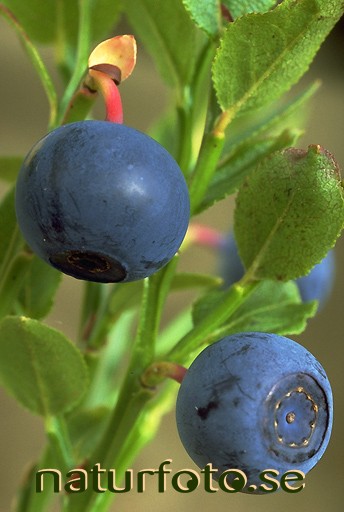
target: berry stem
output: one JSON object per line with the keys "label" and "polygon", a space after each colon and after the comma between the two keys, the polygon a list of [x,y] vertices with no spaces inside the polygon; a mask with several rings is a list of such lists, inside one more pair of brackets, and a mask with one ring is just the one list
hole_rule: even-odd
{"label": "berry stem", "polygon": [[146,387],[153,388],[163,380],[166,378],[169,378],[174,380],[180,384],[185,376],[187,369],[183,366],[176,363],[163,361],[164,362],[160,362],[154,363],[147,368],[141,377],[142,384]]}
{"label": "berry stem", "polygon": [[95,88],[100,91],[103,97],[105,102],[106,114],[106,121],[122,124],[123,122],[123,112],[122,103],[119,91],[117,85],[111,77],[105,73],[90,68],[89,72],[89,76],[92,81],[92,85],[95,85]]}

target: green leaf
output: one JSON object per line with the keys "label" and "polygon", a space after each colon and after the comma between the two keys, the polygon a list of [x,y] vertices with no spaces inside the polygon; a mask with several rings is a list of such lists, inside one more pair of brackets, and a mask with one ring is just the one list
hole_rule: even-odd
{"label": "green leaf", "polygon": [[285,281],[305,275],[316,264],[320,262],[335,243],[342,230],[344,221],[344,210],[343,191],[338,166],[331,154],[318,146],[309,146],[307,151],[290,148],[281,152],[277,152],[262,161],[243,183],[238,193],[234,218],[234,230],[240,256],[251,279],[275,279]]}
{"label": "green leaf", "polygon": [[33,256],[26,275],[22,283],[20,294],[18,299],[21,307],[25,315],[33,318],[40,319],[45,317],[49,312],[53,304],[55,294],[61,281],[62,274],[58,271],[36,256]]}
{"label": "green leaf", "polygon": [[286,0],[273,10],[264,14],[251,14],[242,17],[229,25],[223,37],[213,65],[213,79],[219,103],[222,109],[227,112],[231,120],[240,112],[240,114],[259,107],[278,98],[300,79],[307,70],[323,41],[343,13],[342,2],[322,0]]}
{"label": "green leaf", "polygon": [[[117,23],[122,6],[120,1],[108,0],[93,0],[90,7],[91,11],[91,17],[92,21],[90,29],[91,30],[90,39],[92,43],[99,42],[105,38],[110,37],[110,33]],[[79,22],[79,0],[62,0],[61,4],[55,0],[57,4],[56,8],[61,20],[59,29],[63,31],[63,35],[69,45],[74,49],[77,45]]]}
{"label": "green leaf", "polygon": [[181,0],[137,0],[133,2],[126,2],[124,8],[130,23],[152,57],[160,74],[171,87],[181,87],[189,83],[192,77],[197,54],[197,44],[198,40],[196,28],[185,9]]}
{"label": "green leaf", "polygon": [[[91,38],[92,42],[97,42],[107,37],[111,37],[111,33],[115,28],[117,22],[122,9],[122,4],[121,0],[93,0],[92,9],[92,15]],[[65,0],[69,6],[70,0]]]}
{"label": "green leaf", "polygon": [[[309,108],[310,101],[318,90],[321,84],[320,80],[316,80],[305,88],[301,93],[293,97],[286,102],[278,102],[274,104],[267,105],[263,110],[252,112],[235,120],[231,126],[231,134],[225,147],[230,156],[231,152],[236,151],[238,146],[257,140],[257,136],[264,136],[267,134],[279,134],[283,129],[304,128]],[[218,164],[222,166],[226,163],[222,161]]]}
{"label": "green leaf", "polygon": [[223,0],[222,4],[223,3],[227,8],[230,12],[231,16],[235,19],[243,15],[250,13],[262,13],[267,11],[276,5],[276,0]]}
{"label": "green leaf", "polygon": [[[239,307],[226,323],[218,330],[218,336],[222,337],[239,332],[259,331],[266,332],[273,332],[281,335],[300,334],[306,327],[307,319],[315,315],[317,306],[315,301],[303,304],[301,300],[297,286],[294,282],[283,283],[266,280],[261,283],[243,305]],[[217,292],[210,296],[203,299],[195,304],[193,312],[193,318],[196,325],[202,319],[208,310],[222,300],[224,292]]]}
{"label": "green leaf", "polygon": [[0,204],[0,234],[1,232],[0,241],[0,280],[6,270],[6,269],[13,257],[23,246],[24,242],[19,233],[19,229],[17,223],[14,204],[14,199],[15,191],[13,186],[7,193]]}
{"label": "green leaf", "polygon": [[21,25],[23,26],[31,39],[41,43],[51,42],[56,37],[56,0],[47,0],[43,1],[39,0],[28,0],[23,2],[22,0],[2,0],[2,3],[9,8],[16,17]]}
{"label": "green leaf", "polygon": [[199,28],[205,31],[208,35],[212,36],[216,36],[219,30],[221,25],[220,10],[220,5],[219,0],[209,0],[205,1],[193,0],[183,0],[183,4],[193,20]]}
{"label": "green leaf", "polygon": [[0,180],[10,183],[14,183],[16,181],[17,175],[23,161],[23,157],[13,156],[2,156],[0,159]]}
{"label": "green leaf", "polygon": [[0,278],[0,318],[13,312],[13,306],[16,300],[18,294],[22,286],[23,281],[26,277],[32,257],[33,256],[25,251],[21,251],[12,258]]}
{"label": "green leaf", "polygon": [[305,107],[319,87],[320,83],[316,81],[289,102],[267,107],[261,115],[256,111],[240,118],[231,125],[231,135],[225,145],[224,154],[217,165],[217,169],[202,201],[196,210],[197,214],[208,208],[218,201],[235,192],[241,184],[243,180],[261,160],[273,152],[288,147],[295,145],[303,131],[293,127],[304,124],[305,120]]}
{"label": "green leaf", "polygon": [[5,317],[0,323],[0,379],[10,394],[14,396],[18,402],[35,414],[39,414],[44,416],[60,414],[69,410],[79,402],[86,389],[88,381],[86,365],[80,352],[63,334],[35,320],[23,317],[13,317]]}
{"label": "green leaf", "polygon": [[283,149],[294,144],[301,133],[296,130],[292,131],[286,130],[280,134],[273,136],[263,138],[259,137],[255,140],[250,139],[239,145],[230,157],[226,161],[225,165],[216,172],[201,204],[197,210],[197,214],[210,207],[217,202],[223,199],[228,195],[233,193],[238,189],[245,177],[253,171],[257,164],[272,153],[280,149]]}
{"label": "green leaf", "polygon": [[[29,0],[25,1],[21,0],[2,0],[2,3],[9,8],[24,27],[31,39],[45,44],[54,42],[58,36],[58,28],[63,28],[68,35],[69,40],[76,44],[78,25],[78,0]],[[121,6],[119,1],[109,0],[93,0],[92,7],[92,40],[95,41],[104,37],[114,26],[118,18]]]}
{"label": "green leaf", "polygon": [[13,186],[7,193],[0,204],[0,300],[0,318],[3,316],[12,312],[13,304],[22,285],[23,280],[25,277],[31,261],[31,255],[24,251],[24,241],[20,233],[16,218],[14,201],[15,190]]}

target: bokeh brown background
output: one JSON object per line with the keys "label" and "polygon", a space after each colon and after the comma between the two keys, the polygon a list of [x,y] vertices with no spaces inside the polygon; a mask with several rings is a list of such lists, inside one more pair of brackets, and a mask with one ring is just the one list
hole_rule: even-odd
{"label": "bokeh brown background", "polygon": [[[335,419],[331,442],[321,462],[306,478],[306,488],[297,495],[282,493],[261,497],[225,493],[207,494],[201,489],[189,494],[180,494],[174,491],[159,495],[153,482],[144,494],[131,493],[119,495],[111,510],[117,511],[146,510],[153,512],[188,511],[195,508],[201,512],[211,509],[215,511],[230,510],[237,512],[263,512],[286,511],[338,512],[342,510],[344,498],[344,449],[343,442],[344,420],[344,355],[342,323],[344,269],[342,263],[344,251],[344,239],[337,242],[337,276],[331,300],[320,314],[310,322],[306,332],[295,340],[301,341],[323,364],[331,381],[335,399]],[[0,18],[0,154],[25,154],[36,140],[45,134],[47,122],[47,103],[40,84],[12,30]],[[343,53],[344,35],[343,26],[333,33],[324,46],[303,83],[308,83],[314,78],[322,78],[323,86],[315,98],[307,132],[298,146],[304,147],[311,143],[319,143],[334,153],[342,168],[344,167],[344,105],[343,94],[344,78]],[[40,419],[33,417],[19,406],[0,389],[0,512],[8,512],[13,495],[26,465],[37,457],[44,442],[44,433]],[[168,93],[157,76],[150,60],[139,47],[138,63],[134,76],[123,85],[122,93],[126,123],[145,131],[158,116],[168,100]],[[133,467],[137,471],[144,468],[157,468],[162,461],[169,458],[173,459],[172,467],[175,472],[183,468],[196,468],[183,449],[177,435],[173,412],[163,420],[158,437],[144,450]],[[54,310],[49,317],[49,323],[71,336],[75,336],[82,289],[81,282],[65,277]],[[203,215],[199,220],[224,231],[230,227],[233,203],[230,199],[222,203]],[[213,271],[216,267],[215,255],[208,250],[200,249],[185,255],[182,264],[184,269]],[[53,54],[49,49],[41,48],[42,53],[48,62],[53,62]],[[175,311],[181,298],[177,296],[169,305],[171,314]],[[99,102],[97,116],[102,117],[102,108]]]}

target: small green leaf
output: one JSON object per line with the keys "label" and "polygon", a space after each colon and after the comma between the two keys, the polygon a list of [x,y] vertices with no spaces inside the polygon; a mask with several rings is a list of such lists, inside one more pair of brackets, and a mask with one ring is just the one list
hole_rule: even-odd
{"label": "small green leaf", "polygon": [[[303,304],[296,284],[293,282],[284,283],[267,280],[261,283],[243,305],[238,308],[230,318],[228,322],[226,322],[218,329],[217,334],[221,337],[240,332],[258,331],[267,332],[273,332],[281,335],[300,334],[306,327],[307,320],[315,314],[317,306],[315,301]],[[207,297],[203,298],[194,305],[193,314],[193,319],[195,324],[202,320],[207,311],[215,306],[222,300],[225,292],[217,292]]]}
{"label": "small green leaf", "polygon": [[23,246],[24,242],[19,233],[19,229],[17,223],[14,204],[14,199],[15,191],[13,186],[7,193],[0,204],[0,234],[1,232],[0,241],[0,280],[4,273],[8,265],[14,256]]}
{"label": "small green leaf", "polygon": [[25,279],[33,256],[25,251],[21,251],[12,258],[0,278],[0,318],[13,312],[13,305],[15,302],[22,286],[23,281]]}
{"label": "small green leaf", "polygon": [[133,2],[125,2],[124,8],[130,23],[152,57],[161,75],[171,87],[181,87],[189,83],[192,77],[197,56],[197,29],[187,13],[181,0],[137,0]]}
{"label": "small green leaf", "polygon": [[223,3],[227,8],[230,12],[231,16],[235,19],[246,14],[255,12],[256,13],[262,13],[267,11],[272,8],[277,4],[276,0],[223,0],[222,4]]}
{"label": "small green leaf", "polygon": [[193,0],[183,0],[183,3],[186,9],[197,26],[211,36],[216,36],[218,32],[221,25],[220,12],[220,5],[219,0],[209,0],[205,1]]}
{"label": "small green leaf", "polygon": [[238,19],[227,28],[216,56],[213,67],[213,80],[220,106],[233,119],[237,113],[242,114],[277,99],[302,77],[308,68],[323,41],[343,13],[343,6],[341,2],[322,0],[285,0],[273,10],[263,14],[249,14]]}
{"label": "small green leaf", "polygon": [[335,243],[342,230],[344,221],[344,210],[343,191],[338,166],[332,156],[319,146],[309,146],[307,151],[290,148],[281,152],[277,152],[262,161],[243,183],[238,193],[234,218],[234,230],[240,256],[251,279],[275,279],[285,281],[305,275],[314,265],[320,262]]}
{"label": "small green leaf", "polygon": [[55,294],[61,281],[62,273],[56,270],[39,258],[34,255],[29,265],[28,271],[22,283],[20,294],[18,299],[21,307],[23,310],[25,315],[33,318],[40,319],[45,317],[49,312],[53,304]]}
{"label": "small green leaf", "polygon": [[0,323],[0,379],[6,388],[21,404],[32,412],[44,416],[60,414],[69,410],[77,404],[85,392],[88,380],[87,375],[87,368],[82,355],[76,347],[61,333],[35,320],[23,317],[13,317],[5,317]]}
{"label": "small green leaf", "polygon": [[16,180],[18,172],[21,166],[23,161],[23,157],[13,156],[2,156],[0,159],[0,180],[10,183],[14,183]]}

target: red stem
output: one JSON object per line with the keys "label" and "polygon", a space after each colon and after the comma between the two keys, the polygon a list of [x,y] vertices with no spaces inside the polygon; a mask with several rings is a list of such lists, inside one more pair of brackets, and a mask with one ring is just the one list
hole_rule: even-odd
{"label": "red stem", "polygon": [[106,121],[122,124],[123,122],[123,111],[121,97],[117,86],[112,78],[108,75],[100,71],[89,69],[89,75],[95,84],[97,90],[99,90],[104,98],[106,111]]}

